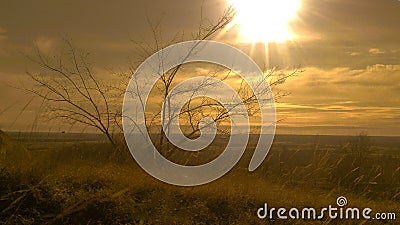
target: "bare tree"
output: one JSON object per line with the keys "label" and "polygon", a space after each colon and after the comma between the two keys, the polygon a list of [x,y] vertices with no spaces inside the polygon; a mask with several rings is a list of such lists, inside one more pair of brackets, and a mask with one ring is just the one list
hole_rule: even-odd
{"label": "bare tree", "polygon": [[[166,120],[165,115],[172,115],[164,111],[171,111],[170,92],[176,85],[179,75],[185,76],[185,71],[190,65],[181,64],[160,75],[160,78],[152,92],[153,96],[159,96],[159,103],[158,107],[151,107],[151,110],[142,109],[147,112],[145,121],[148,131],[153,132],[153,142],[161,153],[167,157],[176,152],[177,148],[169,142],[166,134],[169,124],[163,124],[165,120],[169,122],[174,118],[169,118]],[[219,102],[206,97],[201,97],[194,99],[190,98],[179,113],[177,115],[181,120],[181,129],[185,129],[185,135],[190,138],[194,138],[198,136],[200,132],[200,128],[199,123],[201,119],[207,116],[211,117],[214,123],[221,126],[216,127],[220,133],[228,133],[230,129],[224,129],[222,125],[228,122],[230,117],[230,112]],[[173,39],[164,43],[162,37],[161,27],[160,23],[153,24],[149,21],[153,36],[154,45],[150,45],[149,42],[141,43],[135,40],[131,40],[138,48],[136,55],[142,58],[132,64],[130,71],[121,75],[129,80],[135,72],[137,67],[137,62],[141,63],[145,58],[169,45],[186,40],[183,35],[176,34]],[[235,78],[240,80],[240,84],[236,91],[242,99],[242,104],[247,108],[249,116],[257,116],[260,112],[259,104],[264,104],[256,97],[270,90],[259,87],[253,91],[243,78],[237,76]],[[231,22],[235,12],[229,8],[217,22],[213,23],[207,22],[210,26],[204,25],[203,18],[198,31],[191,36],[190,40],[203,40],[212,39],[213,35],[222,29]],[[190,92],[192,97],[205,88],[211,86],[217,87],[220,82],[215,82],[213,78],[218,78],[221,82],[228,81],[229,78],[235,76],[234,72],[217,65],[214,69],[203,75],[207,76],[211,79],[206,79],[201,83],[186,92]],[[275,68],[270,70],[264,69],[265,79],[269,81],[270,86],[275,90],[275,101],[289,94],[286,92],[276,88],[290,77],[297,75],[300,71],[296,69],[287,73],[280,72]],[[139,90],[134,96],[140,96]],[[240,105],[236,105],[229,110],[231,110]],[[272,99],[264,99],[263,101],[269,101]],[[193,54],[190,50],[188,54]]]}
{"label": "bare tree", "polygon": [[[33,62],[40,67],[40,72],[27,72],[27,74],[33,82],[33,86],[25,89],[45,101],[46,110],[48,119],[60,119],[68,122],[72,125],[82,125],[86,127],[91,127],[104,134],[109,142],[115,147],[117,143],[114,133],[120,133],[122,129],[120,121],[121,119],[121,100],[116,97],[121,97],[125,90],[128,80],[122,79],[120,85],[105,85],[95,73],[92,65],[89,61],[89,53],[83,50],[78,49],[72,44],[71,40],[64,38],[64,42],[66,47],[62,53],[56,56],[50,56],[45,54],[37,47],[35,47],[35,54],[27,57]],[[233,12],[229,7],[224,13],[222,17],[214,24],[204,27],[205,21],[210,22],[202,19],[199,31],[198,36],[204,39],[208,38],[227,25],[232,20]],[[161,48],[158,32],[160,23],[154,25],[148,20],[155,38],[155,49],[151,48],[148,43],[138,45],[144,56],[148,56],[154,51]],[[164,91],[165,95],[169,92],[173,79],[179,68],[176,68],[176,70],[163,78],[165,89]],[[126,78],[133,74],[134,68],[131,68],[129,74]],[[176,35],[173,41],[179,41],[179,35]]]}
{"label": "bare tree", "polygon": [[[112,85],[104,85],[94,71],[93,67],[89,61],[87,52],[75,49],[70,40],[65,39],[66,51],[58,57],[50,57],[45,55],[37,47],[35,56],[29,58],[41,68],[41,73],[27,73],[35,85],[27,90],[46,101],[50,119],[62,119],[72,124],[78,124],[94,128],[106,136],[109,142],[116,148],[117,142],[114,134],[122,132],[121,119],[122,121],[121,102],[126,86],[140,63],[153,53],[171,44],[184,41],[186,37],[183,33],[177,33],[171,40],[163,41],[161,22],[154,24],[148,19],[149,26],[153,36],[153,44],[148,41],[140,42],[132,40],[135,45],[135,55],[138,59],[133,62],[128,71],[119,73],[119,82]],[[185,74],[185,65],[181,64],[163,74],[155,86],[153,93],[157,93],[160,98],[159,110],[152,108],[150,112],[146,111],[146,124],[149,130],[158,129],[155,143],[166,156],[170,155],[172,151],[176,149],[168,140],[162,125],[165,113],[160,110],[171,110],[170,93],[176,84],[178,75]],[[178,115],[185,119],[183,126],[186,130],[185,135],[191,139],[200,133],[199,121],[207,115],[219,126],[229,121],[229,112],[217,101],[203,97],[188,100]],[[188,39],[203,40],[213,39],[214,35],[225,28],[232,20],[235,13],[232,8],[227,8],[220,18],[215,21],[206,20],[201,16],[200,24],[197,31]],[[260,110],[257,104],[262,104],[256,96],[267,91],[261,88],[254,90],[242,79],[237,91],[250,116],[257,116]],[[231,78],[235,74],[231,71],[217,66],[206,75],[210,78],[188,91],[194,96],[200,91],[206,87],[219,85],[213,78],[218,78],[221,82]],[[298,70],[285,74],[273,70],[265,71],[265,78],[269,81],[272,88],[284,83],[286,79],[297,74]],[[279,99],[287,94],[276,89],[275,99]],[[219,133],[227,133],[228,129],[218,126]],[[166,121],[171,121],[171,117]]]}
{"label": "bare tree", "polygon": [[78,124],[94,128],[104,134],[110,143],[116,147],[116,142],[113,136],[114,116],[113,118],[115,105],[109,95],[110,91],[100,80],[95,74],[92,66],[88,58],[88,53],[82,50],[78,50],[74,47],[69,39],[64,39],[67,49],[58,56],[49,57],[44,54],[36,47],[35,55],[28,58],[40,67],[41,71],[36,73],[30,72],[26,72],[33,82],[33,86],[25,89],[49,103],[46,105],[49,119],[61,119],[68,122],[72,125]]}

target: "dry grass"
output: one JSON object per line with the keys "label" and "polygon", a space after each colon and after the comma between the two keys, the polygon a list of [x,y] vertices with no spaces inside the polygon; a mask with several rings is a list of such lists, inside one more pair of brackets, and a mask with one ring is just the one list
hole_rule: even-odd
{"label": "dry grass", "polygon": [[[138,168],[132,159],[122,162],[112,160],[109,146],[102,144],[83,144],[67,145],[54,151],[36,152],[29,161],[23,160],[3,161],[0,170],[0,223],[9,224],[264,224],[271,221],[262,221],[257,218],[256,211],[265,202],[274,207],[300,207],[311,206],[317,208],[334,205],[338,196],[345,195],[352,206],[373,208],[375,212],[400,212],[399,198],[396,194],[399,190],[399,177],[400,169],[395,169],[390,160],[375,160],[373,165],[368,159],[372,152],[362,156],[355,156],[357,149],[361,146],[357,138],[347,146],[338,146],[333,154],[326,146],[310,145],[306,152],[300,152],[282,145],[275,145],[263,167],[250,174],[246,169],[251,154],[247,153],[239,165],[222,178],[209,184],[196,187],[178,187],[161,183]],[[354,221],[300,221],[290,221],[291,224],[315,223],[320,224],[353,224]],[[378,221],[355,221],[359,223],[374,224]],[[382,163],[381,170],[376,170],[376,164]],[[357,157],[365,157],[360,165]],[[283,224],[288,221],[272,221]],[[382,170],[385,174],[377,176]],[[364,176],[365,181],[359,177]]]}

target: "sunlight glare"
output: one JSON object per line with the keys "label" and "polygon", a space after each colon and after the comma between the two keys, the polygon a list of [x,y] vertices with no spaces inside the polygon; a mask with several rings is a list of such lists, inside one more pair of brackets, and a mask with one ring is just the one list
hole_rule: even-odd
{"label": "sunlight glare", "polygon": [[292,39],[295,36],[290,32],[289,25],[289,21],[296,16],[297,12],[301,7],[300,0],[229,0],[231,5],[234,7],[236,14],[232,23],[239,26],[240,37],[241,41],[254,43],[257,42],[262,42],[266,43],[271,42],[281,42]]}

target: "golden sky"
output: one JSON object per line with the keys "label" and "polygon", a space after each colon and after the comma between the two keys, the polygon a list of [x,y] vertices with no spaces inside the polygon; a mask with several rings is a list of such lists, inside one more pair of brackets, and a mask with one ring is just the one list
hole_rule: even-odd
{"label": "golden sky", "polygon": [[[372,135],[400,135],[400,66],[400,1],[394,0],[302,0],[295,20],[291,21],[291,29],[298,37],[285,43],[270,43],[268,65],[283,68],[302,68],[304,72],[286,82],[281,88],[291,92],[277,107],[278,118],[284,119],[278,126],[278,132],[298,134],[355,134],[361,131],[367,131]],[[106,1],[23,1],[1,2],[0,12],[0,130],[29,131],[37,111],[37,100],[30,104],[20,116],[19,114],[31,97],[10,86],[17,86],[26,80],[25,72],[35,68],[23,55],[31,52],[35,43],[45,52],[51,52],[61,45],[61,37],[67,35],[73,40],[74,44],[91,52],[91,59],[96,65],[96,71],[106,77],[109,68],[126,68],[134,46],[130,39],[151,41],[148,18],[152,21],[162,20],[162,34],[166,39],[183,30],[188,34],[197,30],[203,7],[203,17],[213,21],[221,14],[226,5],[225,0],[190,0],[161,0],[139,1],[130,0]],[[218,40],[231,44],[243,50],[262,66],[265,59],[264,47],[260,44],[253,46],[248,43],[237,41],[234,30],[217,36]],[[36,129],[57,131],[62,128],[41,124]],[[260,15],[260,20],[267,18]]]}

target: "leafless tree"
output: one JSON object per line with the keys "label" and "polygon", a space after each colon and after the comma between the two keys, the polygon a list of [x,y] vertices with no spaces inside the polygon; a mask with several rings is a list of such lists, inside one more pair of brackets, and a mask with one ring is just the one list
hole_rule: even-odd
{"label": "leafless tree", "polygon": [[[56,119],[62,119],[72,124],[78,124],[94,128],[102,133],[115,148],[118,144],[114,134],[122,132],[121,119],[121,103],[126,86],[140,63],[153,53],[171,44],[183,41],[188,37],[182,33],[178,33],[170,40],[164,42],[162,33],[161,22],[153,24],[149,18],[148,23],[153,35],[153,43],[146,41],[142,42],[132,39],[135,49],[135,55],[138,60],[134,60],[128,71],[116,73],[120,78],[112,85],[105,85],[95,73],[92,65],[89,61],[88,53],[74,47],[69,39],[65,39],[66,49],[64,53],[58,57],[48,57],[37,48],[34,56],[29,58],[41,68],[41,73],[27,72],[34,84],[29,91],[47,102],[49,118]],[[161,104],[158,110],[146,111],[146,124],[149,130],[158,129],[155,143],[165,155],[169,155],[175,148],[168,140],[161,124],[165,118],[160,118],[165,115],[160,109],[171,110],[169,94],[176,84],[178,75],[184,73],[185,65],[181,64],[161,75],[153,92],[159,94]],[[182,109],[179,114],[184,120],[183,126],[186,130],[185,134],[190,138],[196,137],[199,133],[199,120],[207,115],[218,125],[224,124],[229,118],[229,112],[217,101],[204,97],[200,97],[188,101]],[[235,13],[232,8],[227,8],[220,18],[215,21],[205,20],[202,15],[197,32],[192,33],[190,40],[206,40],[211,39],[231,22]],[[250,116],[257,116],[260,109],[257,105],[260,103],[256,96],[268,90],[262,89],[252,91],[244,80],[241,81],[237,91],[247,109]],[[217,78],[222,82],[234,75],[232,71],[217,66],[206,75],[209,79],[190,90],[193,96],[205,87],[217,85],[213,78]],[[280,73],[275,70],[265,71],[265,79],[269,80],[270,86],[274,88],[285,82],[286,79],[297,74],[298,69],[287,74]],[[279,99],[287,94],[276,89],[275,99]],[[229,132],[219,126],[219,133]]]}
{"label": "leafless tree", "polygon": [[[83,50],[77,49],[69,38],[64,38],[65,50],[58,55],[51,56],[44,53],[36,46],[34,55],[27,57],[39,67],[40,72],[26,72],[33,83],[32,87],[23,88],[46,102],[47,119],[60,119],[68,122],[72,125],[78,124],[87,127],[91,127],[104,134],[109,142],[115,147],[118,145],[114,134],[122,131],[120,122],[121,118],[121,99],[115,99],[122,96],[115,93],[119,92],[124,93],[127,82],[127,79],[121,79],[121,85],[114,85],[104,84],[96,73],[92,65],[89,60],[89,53]],[[203,39],[207,39],[227,25],[232,19],[233,11],[228,8],[218,22],[206,27],[203,25],[206,20],[202,20],[199,30],[198,36]],[[158,25],[154,25],[148,20],[155,38],[156,49],[149,48],[150,44],[138,45],[140,49],[144,54],[149,55],[154,51],[161,48],[159,44]],[[168,75],[163,77],[165,88],[164,92],[166,96],[170,89],[173,79],[179,68],[179,67]],[[177,34],[175,41],[179,38]],[[131,68],[132,73],[135,68]]]}
{"label": "leafless tree", "polygon": [[[154,134],[153,141],[159,151],[165,156],[169,157],[176,152],[177,148],[166,139],[166,134],[169,124],[163,124],[165,120],[165,110],[171,110],[170,93],[177,83],[179,75],[185,76],[185,71],[188,67],[194,69],[189,65],[181,64],[162,74],[151,93],[155,96],[161,96],[158,107],[150,107],[152,110],[143,109],[146,113],[146,124],[149,132]],[[222,125],[229,121],[229,111],[219,102],[206,97],[200,97],[193,99],[190,98],[179,113],[180,123],[181,129],[185,129],[184,134],[190,138],[195,138],[200,132],[199,121],[208,115],[217,125],[218,132],[222,134],[230,132]],[[185,36],[177,34],[172,40],[163,42],[161,27],[160,23],[153,24],[149,19],[149,24],[152,31],[154,43],[153,46],[146,41],[144,42],[132,41],[138,48],[136,54],[140,60],[134,61],[129,72],[120,74],[127,79],[131,79],[139,63],[152,54],[170,45],[178,42],[185,41]],[[260,111],[258,104],[262,104],[257,97],[269,90],[261,88],[252,91],[246,81],[238,76],[235,78],[241,80],[240,84],[236,91],[242,99],[242,104],[247,108],[249,116],[257,116]],[[227,26],[231,22],[235,12],[229,8],[218,21],[214,23],[207,21],[208,26],[204,24],[203,18],[198,30],[188,40],[205,40],[212,39],[215,34]],[[287,73],[279,71],[276,68],[268,70],[264,67],[265,78],[275,92],[274,95],[276,101],[289,93],[276,88],[290,77],[294,76],[302,71],[296,69]],[[218,86],[218,82],[213,81],[211,78],[217,78],[222,82],[226,81],[229,83],[228,79],[235,76],[234,72],[220,66],[215,66],[213,70],[209,70],[207,74],[201,75],[211,77],[189,90],[192,96],[209,86]],[[172,118],[168,118],[167,121],[172,121]],[[137,97],[141,93],[135,93]],[[272,99],[265,99],[266,102]]]}
{"label": "leafless tree", "polygon": [[116,147],[116,142],[113,136],[114,104],[112,101],[109,88],[101,82],[99,78],[95,74],[93,67],[89,61],[87,52],[78,49],[74,47],[69,39],[64,39],[66,46],[66,50],[59,55],[51,57],[44,54],[37,47],[34,55],[28,58],[39,66],[41,72],[26,72],[33,82],[33,86],[25,89],[47,102],[46,106],[49,119],[61,119],[68,122],[72,125],[78,124],[94,128],[104,134],[110,143]]}

